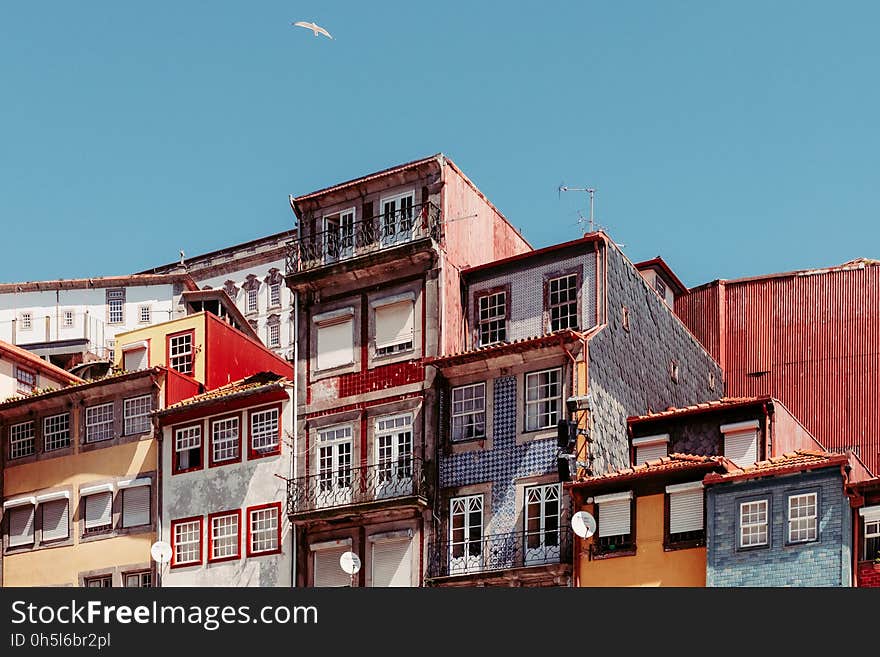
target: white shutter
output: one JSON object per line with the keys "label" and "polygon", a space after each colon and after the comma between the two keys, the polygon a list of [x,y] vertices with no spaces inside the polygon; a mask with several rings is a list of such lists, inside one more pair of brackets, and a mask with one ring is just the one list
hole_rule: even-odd
{"label": "white shutter", "polygon": [[7,512],[8,516],[9,538],[9,547],[24,545],[28,545],[34,543],[34,506],[29,505],[22,508],[14,508]]}
{"label": "white shutter", "polygon": [[150,524],[150,485],[127,488],[122,491],[123,498],[122,525],[125,528]]}
{"label": "white shutter", "polygon": [[123,368],[127,371],[137,371],[147,369],[148,365],[147,356],[147,349],[143,348],[128,350],[123,352]]}
{"label": "white shutter", "polygon": [[598,533],[600,537],[631,534],[631,508],[632,492],[594,498],[599,507]]}
{"label": "white shutter", "polygon": [[375,311],[375,335],[376,349],[380,349],[413,341],[413,325],[414,305],[412,301],[404,301],[377,307]]}
{"label": "white shutter", "polygon": [[354,361],[353,319],[350,315],[339,321],[332,323],[321,324],[317,326],[317,369],[322,370],[349,364]]}
{"label": "white shutter", "polygon": [[86,508],[85,527],[88,528],[100,527],[111,524],[112,516],[112,493],[107,492],[90,495],[85,498]]}
{"label": "white shutter", "polygon": [[704,496],[702,487],[676,492],[670,492],[669,503],[670,523],[669,532],[673,534],[683,532],[698,531],[703,529],[703,512]]}
{"label": "white shutter", "polygon": [[636,447],[636,465],[640,465],[645,463],[650,460],[654,460],[667,455],[668,451],[668,444],[664,442],[662,443],[640,446]]}
{"label": "white shutter", "polygon": [[69,534],[69,504],[67,499],[61,499],[41,503],[42,515],[42,542],[68,538]]}
{"label": "white shutter", "polygon": [[732,461],[739,466],[742,467],[753,464],[757,461],[757,432],[753,431],[725,434],[724,441],[724,456]]}
{"label": "white shutter", "polygon": [[387,540],[374,542],[372,550],[372,587],[408,587],[412,585],[411,579],[412,553],[412,541],[408,539],[402,540]]}
{"label": "white shutter", "polygon": [[333,587],[350,586],[351,580],[350,576],[341,568],[340,562],[340,558],[344,553],[348,551],[348,547],[341,547],[316,550],[313,552],[314,556],[314,587]]}

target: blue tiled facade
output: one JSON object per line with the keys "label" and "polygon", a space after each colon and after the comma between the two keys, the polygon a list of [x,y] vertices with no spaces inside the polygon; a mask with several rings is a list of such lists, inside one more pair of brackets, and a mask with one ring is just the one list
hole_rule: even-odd
{"label": "blue tiled facade", "polygon": [[[848,501],[844,493],[841,473],[839,467],[765,479],[723,483],[706,486],[707,520],[707,586],[757,586],[836,587],[851,585],[851,515]],[[815,542],[788,544],[788,498],[791,494],[817,492],[818,537]],[[739,549],[739,506],[742,501],[769,499],[769,543],[767,547]]]}

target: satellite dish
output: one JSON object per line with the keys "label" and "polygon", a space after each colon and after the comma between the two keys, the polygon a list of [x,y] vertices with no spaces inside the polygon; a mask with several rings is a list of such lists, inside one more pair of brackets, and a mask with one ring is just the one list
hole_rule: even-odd
{"label": "satellite dish", "polygon": [[576,535],[582,538],[589,538],[596,532],[596,521],[591,513],[584,511],[579,511],[572,516],[571,523],[572,528]]}
{"label": "satellite dish", "polygon": [[351,551],[349,551],[342,554],[339,561],[340,562],[340,566],[347,574],[352,575],[356,574],[361,569],[361,561],[357,554]]}
{"label": "satellite dish", "polygon": [[150,552],[153,560],[160,564],[168,563],[171,559],[172,553],[172,547],[167,541],[157,541],[151,545]]}

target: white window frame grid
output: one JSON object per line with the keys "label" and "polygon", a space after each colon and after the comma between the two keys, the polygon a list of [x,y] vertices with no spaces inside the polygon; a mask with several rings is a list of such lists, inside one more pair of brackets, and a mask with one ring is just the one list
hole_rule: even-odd
{"label": "white window frame grid", "polygon": [[88,588],[112,588],[112,575],[100,575],[102,576],[89,577],[84,579],[85,587]]}
{"label": "white window frame grid", "polygon": [[404,481],[411,479],[413,475],[414,455],[414,445],[413,414],[407,413],[380,417],[376,418],[375,429],[375,457],[377,468],[377,487],[381,489],[383,485],[395,486]]}
{"label": "white window frame grid", "polygon": [[[577,273],[571,273],[549,279],[547,283],[548,325],[550,332],[569,328],[576,330],[580,323],[578,309],[578,277]],[[554,319],[555,309],[561,313]],[[554,321],[558,322],[558,326],[554,329]],[[554,293],[558,299],[553,303]],[[554,283],[558,289],[553,291]]]}
{"label": "white window frame grid", "polygon": [[114,420],[113,403],[110,402],[86,407],[85,412],[85,443],[93,443],[111,439],[114,437]]}
{"label": "white window frame grid", "polygon": [[788,543],[804,543],[818,540],[818,494],[813,492],[790,495],[787,500],[788,518]]}
{"label": "white window frame grid", "polygon": [[[479,346],[486,346],[506,342],[507,338],[506,332],[507,316],[507,290],[502,290],[477,297],[477,330]],[[500,305],[498,300],[500,297]]]}
{"label": "white window frame grid", "polygon": [[138,306],[138,316],[139,322],[143,324],[147,324],[151,323],[152,317],[152,310],[151,306],[146,304]]}
{"label": "white window frame grid", "polygon": [[280,515],[278,507],[272,506],[259,509],[248,510],[248,517],[250,540],[249,551],[251,555],[277,551],[280,547],[278,543],[278,531],[280,520]]}
{"label": "white window frame grid", "polygon": [[[528,432],[555,428],[562,415],[563,380],[562,368],[557,367],[525,374],[525,380],[524,402],[525,420],[524,430]],[[541,392],[544,388],[548,393],[552,386],[558,387],[558,395],[545,395]],[[538,396],[533,399],[529,399],[531,392],[534,388]],[[541,383],[541,377],[547,374],[547,383]],[[530,409],[537,408],[539,411],[530,416]],[[546,404],[547,412],[541,412],[542,404]],[[538,383],[534,386],[530,385],[533,379],[537,379]],[[543,423],[539,420],[546,415],[547,420]],[[552,381],[551,373],[556,375],[556,381]],[[555,403],[555,410],[550,410],[550,405]]]}
{"label": "white window frame grid", "polygon": [[115,289],[107,290],[106,296],[107,310],[107,316],[108,324],[115,325],[124,323],[125,289]]}
{"label": "white window frame grid", "polygon": [[[880,518],[874,519],[865,518],[864,521],[863,560],[871,560],[880,557]],[[868,554],[868,540],[877,539],[878,547],[875,555]]]}
{"label": "white window frame grid", "polygon": [[62,328],[74,328],[75,319],[74,310],[64,310],[62,314]]}
{"label": "white window frame grid", "polygon": [[209,529],[211,538],[210,542],[211,548],[210,560],[238,558],[240,554],[240,542],[239,538],[240,532],[238,512],[231,512],[212,516]]}
{"label": "white window frame grid", "polygon": [[281,283],[271,283],[269,286],[269,307],[281,307]]}
{"label": "white window frame grid", "polygon": [[247,290],[246,303],[246,312],[251,313],[258,312],[259,303],[258,305],[259,287],[253,287]]}
{"label": "white window frame grid", "polygon": [[[482,494],[454,496],[450,500],[450,509],[448,533],[449,567],[450,574],[454,574],[470,572],[480,572],[483,568],[483,552],[485,537],[485,506]],[[456,518],[461,518],[460,526],[456,526]],[[456,532],[460,532],[460,539],[456,537]],[[473,522],[478,518],[479,524]]]}
{"label": "white window frame grid", "polygon": [[[486,435],[486,382],[479,382],[453,387],[450,392],[451,414],[450,437],[453,442],[458,442],[477,439],[484,439]],[[456,399],[457,395],[461,398]]]}
{"label": "white window frame grid", "polygon": [[211,460],[213,464],[218,464],[236,460],[240,455],[240,418],[235,416],[211,420]]}
{"label": "white window frame grid", "polygon": [[35,424],[32,420],[11,425],[9,428],[9,460],[27,457],[35,454],[36,450],[35,431]]}
{"label": "white window frame grid", "polygon": [[353,429],[351,425],[340,425],[318,430],[318,455],[316,462],[319,494],[329,496],[335,502],[337,493],[351,489],[352,480],[353,440]]}
{"label": "white window frame grid", "polygon": [[150,414],[152,410],[152,395],[142,395],[136,397],[124,399],[123,403],[124,433],[126,436],[135,434],[149,432],[151,425]]}
{"label": "white window frame grid", "polygon": [[[124,573],[123,579],[124,587],[129,588],[148,588],[152,587],[152,571],[148,570]],[[130,582],[131,578],[137,578],[137,583],[132,585]]]}
{"label": "white window frame grid", "polygon": [[275,451],[280,443],[279,430],[280,414],[278,408],[274,407],[251,412],[249,417],[250,427],[250,450],[258,453]]}
{"label": "white window frame grid", "polygon": [[[739,507],[739,517],[740,521],[739,536],[739,548],[748,548],[769,545],[769,499],[764,499],[740,502]],[[763,513],[764,520],[760,520]]]}
{"label": "white window frame grid", "polygon": [[202,446],[202,426],[199,424],[177,428],[174,431],[174,463],[175,469],[182,469],[184,470],[202,466],[201,459],[200,460],[199,466],[195,466],[188,464],[186,468],[178,468],[179,453],[184,452],[188,452],[196,449],[201,450]]}
{"label": "white window frame grid", "polygon": [[28,311],[26,312],[22,312],[19,316],[20,330],[25,331],[29,331],[33,329],[33,317],[32,312]]}
{"label": "white window frame grid", "polygon": [[44,452],[49,452],[65,448],[70,446],[70,413],[66,412],[50,416],[44,417],[43,439],[43,448]]}
{"label": "white window frame grid", "polygon": [[[196,564],[201,562],[201,521],[197,519],[184,522],[174,523],[174,535],[172,536],[174,553],[174,564],[179,565]],[[182,546],[186,548],[185,554],[193,553],[191,558],[184,560],[181,559]],[[182,537],[187,540],[179,540]]]}
{"label": "white window frame grid", "polygon": [[194,343],[195,339],[192,331],[169,337],[169,363],[171,368],[180,373],[192,376],[194,371]]}
{"label": "white window frame grid", "polygon": [[274,348],[280,347],[281,341],[280,323],[278,324],[267,324],[267,346]]}
{"label": "white window frame grid", "polygon": [[37,373],[31,370],[15,365],[16,390],[18,394],[32,394],[36,388],[37,380]]}

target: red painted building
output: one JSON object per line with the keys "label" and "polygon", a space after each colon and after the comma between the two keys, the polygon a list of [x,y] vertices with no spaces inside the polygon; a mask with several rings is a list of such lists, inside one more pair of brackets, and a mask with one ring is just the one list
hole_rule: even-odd
{"label": "red painted building", "polygon": [[718,280],[699,286],[676,298],[675,311],[724,369],[726,395],[736,397],[770,395],[782,401],[827,450],[843,452],[851,448],[874,473],[880,471],[880,265],[880,261],[859,259],[835,267],[790,272],[733,280]]}

